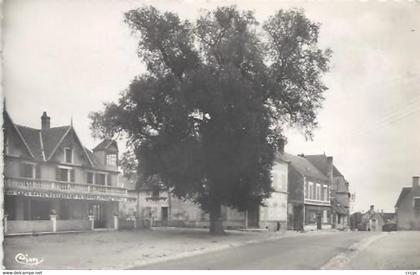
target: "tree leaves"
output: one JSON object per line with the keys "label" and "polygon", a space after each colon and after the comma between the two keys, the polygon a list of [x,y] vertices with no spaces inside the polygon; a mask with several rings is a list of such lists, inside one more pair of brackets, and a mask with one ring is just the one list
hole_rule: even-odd
{"label": "tree leaves", "polygon": [[313,129],[317,126],[316,115],[322,104],[326,88],[322,82],[322,75],[328,71],[328,64],[331,54],[330,50],[320,50],[317,44],[320,26],[307,18],[301,10],[279,11],[272,16],[259,28],[259,24],[251,11],[240,11],[235,7],[222,7],[206,12],[194,23],[182,20],[174,13],[159,11],[153,7],[145,7],[125,13],[125,20],[134,33],[140,34],[138,53],[142,61],[146,63],[148,72],[134,79],[117,103],[107,103],[103,111],[91,114],[93,134],[98,135],[114,135],[120,132],[126,133],[135,153],[144,176],[159,175],[164,183],[177,196],[196,200],[206,211],[222,204],[245,210],[260,202],[271,194],[271,171],[276,151],[285,141],[283,130],[286,125],[302,128],[307,137],[311,137]]}

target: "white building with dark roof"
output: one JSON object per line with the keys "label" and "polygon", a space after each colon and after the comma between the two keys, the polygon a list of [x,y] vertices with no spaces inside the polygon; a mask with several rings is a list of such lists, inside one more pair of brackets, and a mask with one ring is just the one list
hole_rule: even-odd
{"label": "white building with dark roof", "polygon": [[5,211],[7,218],[6,234],[36,232],[64,231],[75,230],[87,230],[97,228],[116,228],[117,223],[114,215],[118,213],[118,202],[127,200],[127,190],[118,184],[118,147],[115,141],[105,140],[91,151],[84,147],[72,125],[57,127],[50,127],[50,117],[44,112],[41,118],[41,130],[15,124],[5,110],[4,115],[4,165]]}

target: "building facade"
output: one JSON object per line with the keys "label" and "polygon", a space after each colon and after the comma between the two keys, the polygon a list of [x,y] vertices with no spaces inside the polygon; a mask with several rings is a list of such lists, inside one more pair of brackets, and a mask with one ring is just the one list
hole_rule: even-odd
{"label": "building facade", "polygon": [[295,230],[311,230],[331,228],[331,216],[330,189],[331,181],[308,160],[303,155],[295,156],[284,152],[281,156],[282,160],[289,163],[288,168],[288,229]]}
{"label": "building facade", "polygon": [[412,179],[412,187],[404,187],[401,192],[399,196],[395,206],[397,226],[398,230],[420,230],[420,193],[419,176],[414,176]]}
{"label": "building facade", "polygon": [[333,228],[342,229],[348,229],[350,224],[349,225],[350,211],[350,199],[349,184],[345,178],[342,174],[336,167],[333,162],[333,156],[327,156],[324,154],[320,155],[305,155],[304,157],[309,160],[312,164],[328,178],[330,182],[331,200],[331,224]]}
{"label": "building facade", "polygon": [[98,228],[117,228],[115,217],[118,213],[118,202],[127,200],[127,189],[119,186],[118,179],[118,147],[115,141],[109,140],[104,140],[91,151],[84,147],[72,125],[60,127],[50,127],[50,117],[44,112],[41,118],[41,130],[15,124],[5,110],[4,115],[4,184],[5,192],[6,234],[32,232],[66,231],[73,230],[86,230]]}
{"label": "building facade", "polygon": [[274,191],[271,193],[271,197],[263,201],[264,206],[259,206],[259,222],[258,226],[261,228],[266,228],[272,231],[276,231],[280,230],[282,231],[287,229],[287,217],[288,195],[288,171],[289,163],[283,160],[280,155],[277,155],[275,162],[272,169],[272,187]]}
{"label": "building facade", "polygon": [[[147,227],[151,220],[154,226],[201,227],[209,227],[209,214],[202,210],[199,205],[190,200],[184,200],[172,195],[159,181],[157,177],[152,177],[149,181],[140,183],[138,187],[137,191],[129,191],[130,198],[126,202],[122,202],[120,207],[121,211],[126,216],[133,212],[137,212],[138,224]],[[272,177],[273,191],[270,198],[266,199],[263,206],[257,206],[255,210],[242,212],[226,206],[222,206],[221,212],[223,223],[226,228],[263,228],[275,231],[287,229],[288,169],[288,163],[277,157],[272,170]],[[135,207],[136,211],[132,211]]]}

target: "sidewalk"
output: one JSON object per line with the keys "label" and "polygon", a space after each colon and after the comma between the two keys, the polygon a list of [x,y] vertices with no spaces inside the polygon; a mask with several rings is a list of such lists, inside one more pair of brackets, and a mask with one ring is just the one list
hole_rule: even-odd
{"label": "sidewalk", "polygon": [[[29,236],[6,238],[4,243],[5,257],[4,263],[7,269],[127,269],[131,267],[138,266],[220,250],[233,247],[287,237],[299,236],[306,234],[290,231],[284,233],[276,232],[257,232],[229,231],[223,236],[210,236],[207,229],[175,228],[155,228],[151,230],[146,230],[95,232],[55,235]],[[23,265],[15,261],[15,256],[19,253],[27,254],[31,258],[44,259],[39,265],[33,266]],[[327,234],[332,232],[307,232],[311,234]]]}

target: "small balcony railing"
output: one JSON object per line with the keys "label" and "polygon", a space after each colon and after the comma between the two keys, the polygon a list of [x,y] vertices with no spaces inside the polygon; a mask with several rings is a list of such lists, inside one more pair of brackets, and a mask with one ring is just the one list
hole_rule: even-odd
{"label": "small balcony railing", "polygon": [[127,189],[119,187],[100,185],[89,184],[85,184],[70,182],[52,181],[39,179],[17,178],[10,178],[6,177],[4,182],[6,189],[34,190],[56,191],[72,193],[97,194],[103,194],[123,196],[127,196]]}

